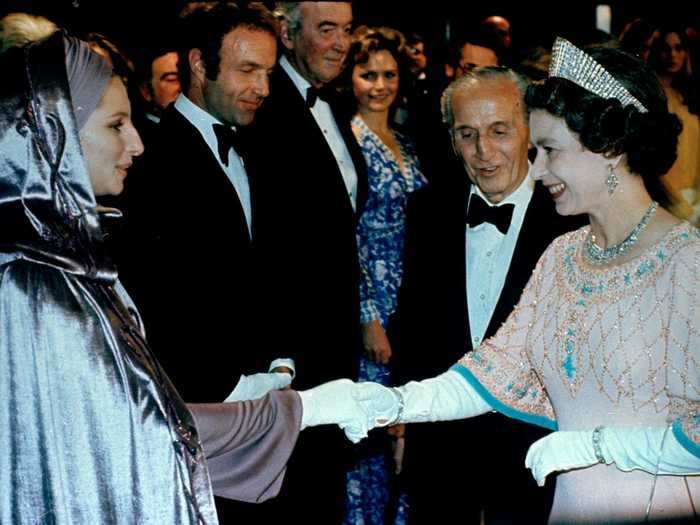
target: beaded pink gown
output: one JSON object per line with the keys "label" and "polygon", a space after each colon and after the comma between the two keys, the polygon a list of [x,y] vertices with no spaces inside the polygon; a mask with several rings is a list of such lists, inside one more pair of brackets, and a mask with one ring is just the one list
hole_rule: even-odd
{"label": "beaded pink gown", "polygon": [[[496,410],[515,418],[558,430],[589,430],[599,426],[665,426],[692,454],[700,455],[700,231],[684,222],[671,229],[659,242],[629,262],[606,268],[592,266],[582,258],[582,248],[589,226],[557,238],[544,253],[512,314],[493,338],[484,342],[478,350],[468,354],[454,366]],[[691,519],[700,505],[700,476],[655,476],[639,470],[624,473],[614,465],[600,465],[559,473],[550,523],[642,523],[651,498],[650,521]]]}

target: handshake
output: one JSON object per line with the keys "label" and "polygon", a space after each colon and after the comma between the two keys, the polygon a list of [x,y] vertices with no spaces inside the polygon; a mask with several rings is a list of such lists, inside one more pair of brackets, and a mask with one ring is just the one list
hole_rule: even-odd
{"label": "handshake", "polygon": [[[303,407],[301,429],[324,424],[337,424],[343,429],[348,439],[355,443],[367,436],[368,431],[375,427],[384,426],[397,422],[402,404],[402,399],[398,392],[376,383],[369,382],[355,383],[348,379],[338,379],[298,393],[301,399]],[[284,389],[291,386],[295,369],[293,359],[276,359],[270,366],[270,372],[241,376],[235,388],[224,402],[233,402],[260,398],[270,391]]]}
{"label": "handshake", "polygon": [[[412,381],[398,388],[389,388],[373,382],[356,383],[348,379],[337,379],[298,393],[302,403],[302,414],[301,429],[318,425],[337,424],[351,441],[356,443],[363,439],[371,429],[395,424],[453,420],[476,416],[493,409],[458,372],[450,370],[441,375],[418,382]],[[257,374],[240,380],[239,386],[250,383],[248,390],[255,391],[255,397],[246,391],[247,399],[259,397],[269,390],[288,386],[292,379],[289,374],[271,374]],[[235,400],[233,395],[228,401]]]}
{"label": "handshake", "polygon": [[328,424],[336,424],[342,429],[349,440],[355,443],[366,437],[369,430],[397,423],[401,415],[402,400],[400,394],[394,390],[373,382],[364,382],[356,383],[348,379],[338,379],[298,393],[301,399],[303,408],[301,429],[313,426]]}
{"label": "handshake", "polygon": [[303,409],[301,428],[325,424],[338,424],[352,442],[359,442],[372,428],[400,423],[412,423],[453,420],[471,417],[490,411],[491,407],[458,372],[450,370],[441,375],[418,382],[412,381],[400,387],[390,388],[371,382],[354,383],[347,379],[339,379],[299,393]]}

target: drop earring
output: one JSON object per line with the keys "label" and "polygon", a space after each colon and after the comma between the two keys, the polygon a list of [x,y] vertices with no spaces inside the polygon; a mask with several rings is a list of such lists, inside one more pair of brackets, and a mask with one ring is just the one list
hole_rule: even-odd
{"label": "drop earring", "polygon": [[613,169],[612,165],[608,165],[608,174],[606,180],[606,187],[607,185],[609,195],[613,194],[619,183],[619,180]]}

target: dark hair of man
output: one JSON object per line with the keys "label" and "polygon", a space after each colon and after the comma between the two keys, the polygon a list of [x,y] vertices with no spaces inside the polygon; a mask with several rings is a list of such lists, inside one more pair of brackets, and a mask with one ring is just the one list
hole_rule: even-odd
{"label": "dark hair of man", "polygon": [[[681,27],[673,26],[668,27],[663,27],[659,29],[659,35],[654,41],[650,50],[649,59],[649,65],[661,74],[664,66],[661,59],[661,54],[666,45],[666,35],[674,33],[678,35],[680,42],[686,53],[686,61],[691,61],[691,53],[688,39],[684,31]],[[690,112],[696,115],[700,115],[700,96],[695,81],[684,68],[673,76],[671,85],[681,96],[683,102],[688,108]]]}
{"label": "dark hair of man", "polygon": [[178,52],[180,81],[183,92],[187,93],[190,87],[191,75],[188,56],[191,49],[199,49],[201,53],[201,59],[204,64],[207,78],[214,81],[218,76],[220,64],[220,50],[224,37],[233,30],[239,27],[265,32],[277,38],[277,22],[270,12],[262,3],[253,2],[240,6],[230,2],[195,2],[187,5],[181,13],[178,28],[179,41],[177,46]]}
{"label": "dark hair of man", "polygon": [[667,110],[667,98],[654,72],[639,59],[618,49],[607,47],[589,47],[584,50],[602,66],[649,110],[643,114],[631,104],[624,106],[616,99],[605,99],[582,88],[567,79],[550,77],[542,83],[529,85],[525,99],[530,111],[542,109],[557,117],[563,118],[570,130],[576,134],[584,147],[593,152],[610,156],[625,155],[630,171],[641,176],[647,190],[654,199],[663,205],[669,205],[669,198],[659,178],[668,171],[676,159],[678,138],[682,127],[679,119]]}
{"label": "dark hair of man", "polygon": [[405,46],[413,46],[419,43],[425,44],[425,40],[423,36],[416,32],[410,32],[405,34]]}
{"label": "dark hair of man", "polygon": [[143,84],[150,83],[152,79],[152,65],[155,60],[171,52],[177,52],[177,48],[173,45],[158,45],[156,46],[147,48],[142,51],[135,61],[135,78],[139,84]]}
{"label": "dark hair of man", "polygon": [[456,41],[456,45],[452,49],[448,55],[447,60],[448,64],[454,68],[459,67],[462,57],[461,53],[463,48],[466,44],[491,49],[496,55],[500,64],[504,53],[500,38],[493,32],[484,30],[482,27],[468,33],[468,35]]}
{"label": "dark hair of man", "polygon": [[397,63],[399,70],[399,92],[397,100],[401,97],[402,88],[409,76],[409,58],[407,53],[403,34],[397,30],[386,27],[376,27],[360,26],[354,31],[351,45],[346,60],[346,65],[338,81],[343,89],[351,89],[353,69],[357,64],[366,64],[373,53],[381,51],[388,51]]}

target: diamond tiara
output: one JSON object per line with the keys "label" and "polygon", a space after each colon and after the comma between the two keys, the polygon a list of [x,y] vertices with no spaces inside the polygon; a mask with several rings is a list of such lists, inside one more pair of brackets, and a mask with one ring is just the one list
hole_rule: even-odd
{"label": "diamond tiara", "polygon": [[557,37],[552,50],[552,58],[549,70],[549,76],[566,79],[594,94],[606,99],[613,98],[618,100],[623,106],[632,105],[644,114],[649,110],[601,65],[583,51],[564,38]]}

